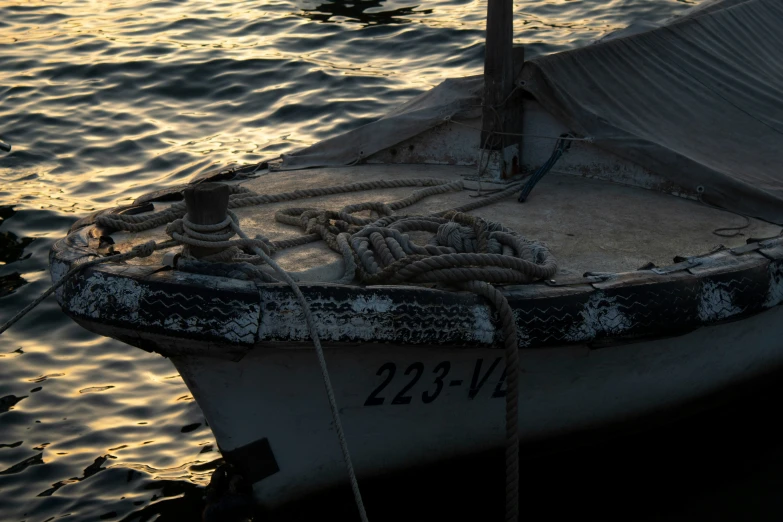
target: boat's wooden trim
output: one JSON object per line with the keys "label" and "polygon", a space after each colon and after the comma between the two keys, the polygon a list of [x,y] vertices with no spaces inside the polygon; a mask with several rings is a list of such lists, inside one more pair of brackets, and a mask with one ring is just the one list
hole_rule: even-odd
{"label": "boat's wooden trim", "polygon": [[[545,282],[523,286],[508,286],[502,288],[515,312],[522,348],[540,348],[584,343],[595,347],[682,334],[701,326],[753,315],[783,302],[783,237],[757,242],[758,248],[726,249],[664,267],[617,274],[597,274],[582,280]],[[310,339],[293,292],[283,284],[265,284],[185,273],[158,266],[133,266],[125,264],[103,264],[82,271],[56,294],[65,312],[102,335],[117,336],[123,331],[139,332],[134,344],[169,355],[175,343],[155,342],[170,337],[192,341],[195,351],[204,355],[205,349],[194,346],[204,342],[220,353],[221,345],[232,352],[270,343],[303,343]],[[300,285],[314,313],[324,343],[357,343],[378,342],[417,345],[495,346],[503,341],[495,326],[494,310],[474,294],[417,286],[360,286],[319,283]],[[56,244],[51,255],[51,272],[55,281],[82,259],[98,254],[90,244],[90,227],[82,228]],[[191,343],[183,343],[175,352],[187,354]]]}

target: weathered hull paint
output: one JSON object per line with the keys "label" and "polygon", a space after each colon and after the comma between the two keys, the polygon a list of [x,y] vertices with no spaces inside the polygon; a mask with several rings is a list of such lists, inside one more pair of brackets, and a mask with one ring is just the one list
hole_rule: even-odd
{"label": "weathered hull paint", "polygon": [[[783,365],[783,238],[777,237],[686,259],[666,267],[501,287],[515,315],[521,357],[520,424],[523,442],[610,425],[670,409],[754,378]],[[171,358],[203,410],[226,458],[235,462],[252,481],[258,502],[271,507],[347,480],[319,370],[299,304],[288,286],[190,274],[154,265],[109,263],[82,270],[55,294],[64,311],[89,330]],[[502,343],[493,309],[477,295],[422,287],[340,285],[304,282],[300,287],[309,303],[324,346],[348,440],[360,479],[502,447],[504,413]],[[56,281],[78,264],[97,255],[88,224],[55,245],[50,257],[52,279]]]}
{"label": "weathered hull paint", "polygon": [[[666,267],[501,288],[514,311],[520,348],[540,348],[582,344],[601,346],[682,334],[702,326],[750,317],[780,304],[783,299],[783,238],[772,238],[735,249],[725,249]],[[300,306],[290,289],[285,284],[262,284],[186,273],[154,266],[136,266],[113,263],[84,270],[56,294],[65,312],[102,335],[112,336],[168,356],[193,353],[185,342],[214,344],[211,355],[232,357],[271,342],[309,343],[309,335]],[[503,342],[495,325],[495,313],[485,301],[474,294],[410,286],[363,286],[310,283],[301,285],[324,343],[392,343],[398,345],[436,345],[474,347],[498,346]],[[81,230],[55,245],[51,258],[51,273],[55,281],[88,255],[90,251],[76,246]],[[174,343],[162,341],[173,337]]]}
{"label": "weathered hull paint", "polygon": [[[705,327],[681,336],[599,349],[577,346],[522,351],[519,418],[522,442],[593,429],[669,409],[742,383],[783,366],[783,307],[776,307],[751,318]],[[412,466],[427,465],[504,446],[503,350],[440,346],[417,347],[381,344],[326,347],[326,356],[351,453],[360,481]],[[254,491],[258,502],[271,508],[307,494],[348,481],[313,348],[271,347],[249,351],[239,362],[200,356],[171,357],[204,413],[224,455],[265,438],[275,465],[269,468],[269,455],[255,455],[263,473],[246,472],[255,478]],[[244,462],[235,462],[243,470]]]}

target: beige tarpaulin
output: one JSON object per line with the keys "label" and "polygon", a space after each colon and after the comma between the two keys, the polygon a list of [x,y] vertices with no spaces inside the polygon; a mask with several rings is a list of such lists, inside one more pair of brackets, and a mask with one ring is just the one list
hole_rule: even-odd
{"label": "beige tarpaulin", "polygon": [[[578,135],[593,137],[594,144],[641,165],[683,187],[702,192],[705,202],[783,225],[783,0],[721,0],[706,3],[671,21],[638,23],[583,48],[535,58],[526,63],[521,73],[526,88],[542,106]],[[414,136],[443,122],[446,116],[464,116],[481,103],[482,80],[480,76],[447,81],[407,103],[380,120],[283,157],[282,169],[350,164]]]}
{"label": "beige tarpaulin", "polygon": [[323,141],[291,154],[281,156],[283,160],[280,168],[286,170],[320,166],[334,166],[347,165],[358,161],[384,149],[408,139],[444,122],[447,117],[468,116],[479,113],[482,100],[483,76],[474,76],[465,78],[446,80],[433,89],[414,98],[377,121],[365,125],[341,135]]}
{"label": "beige tarpaulin", "polygon": [[668,24],[632,35],[605,40],[591,46],[531,60],[523,68],[521,79],[543,107],[578,134],[592,137],[597,145],[644,166],[686,188],[703,190],[704,201],[738,212],[783,224],[783,0],[731,0],[718,2]]}

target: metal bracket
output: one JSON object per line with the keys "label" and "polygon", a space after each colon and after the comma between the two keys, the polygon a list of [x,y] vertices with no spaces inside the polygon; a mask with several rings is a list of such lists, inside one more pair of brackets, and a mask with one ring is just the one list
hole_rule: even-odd
{"label": "metal bracket", "polygon": [[479,153],[477,169],[478,169],[477,175],[480,179],[485,177],[494,182],[505,182],[517,174],[519,169],[519,147],[516,143],[501,150],[485,150],[479,149]]}
{"label": "metal bracket", "polygon": [[162,265],[167,267],[176,268],[180,256],[180,252],[167,251],[169,252],[164,253],[162,257]]}
{"label": "metal bracket", "polygon": [[545,280],[543,281],[547,286],[556,287],[581,285],[605,282],[617,276],[613,273],[589,273],[589,272],[581,276],[565,276],[561,278]]}
{"label": "metal bracket", "polygon": [[669,266],[652,268],[651,271],[659,275],[665,275],[680,271],[686,270],[703,264],[704,260],[703,258],[689,258],[682,262],[674,264]]}

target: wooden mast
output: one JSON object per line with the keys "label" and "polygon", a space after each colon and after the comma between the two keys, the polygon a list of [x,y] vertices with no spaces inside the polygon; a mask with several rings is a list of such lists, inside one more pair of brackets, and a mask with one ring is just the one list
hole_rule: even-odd
{"label": "wooden mast", "polygon": [[523,58],[523,49],[513,49],[513,0],[488,0],[484,73],[484,99],[482,117],[482,130],[479,147],[483,149],[480,154],[479,173],[499,180],[517,174],[520,157],[521,145],[519,137],[500,135],[499,132],[521,132],[521,113],[520,106],[513,106],[509,97],[514,89],[514,58]]}

